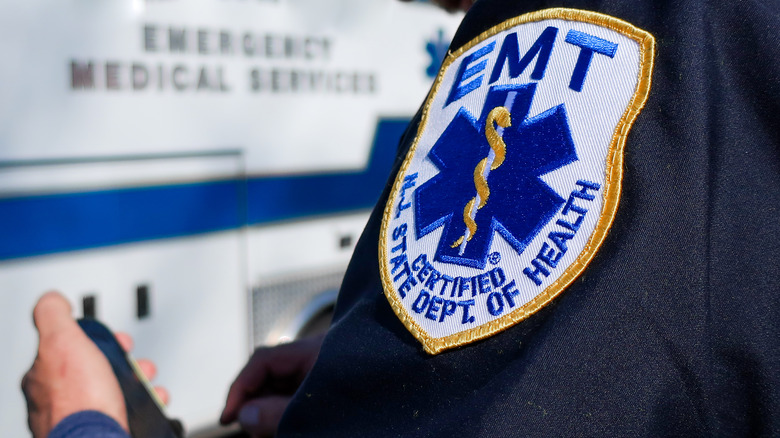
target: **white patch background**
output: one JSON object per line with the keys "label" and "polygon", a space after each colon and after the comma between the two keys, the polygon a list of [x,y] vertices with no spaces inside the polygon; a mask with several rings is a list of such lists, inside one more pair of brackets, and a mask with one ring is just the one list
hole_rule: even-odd
{"label": "white patch background", "polygon": [[[605,187],[606,157],[617,126],[636,90],[640,65],[640,48],[637,42],[613,30],[589,23],[551,19],[521,25],[505,30],[481,42],[462,54],[448,67],[432,101],[428,103],[428,118],[405,176],[417,172],[416,190],[439,171],[426,157],[430,150],[462,106],[478,119],[490,86],[537,82],[537,88],[528,117],[532,117],[564,103],[578,160],[540,178],[566,200],[580,179],[596,182],[602,186],[593,201],[577,199],[576,204],[589,210],[574,239],[568,241],[568,250],[555,267],[538,287],[522,271],[529,266],[552,230],[567,231],[555,223],[561,216],[560,209],[520,255],[496,232],[488,254],[498,251],[502,258],[498,265],[504,270],[508,282],[515,279],[520,293],[516,298],[517,305],[511,310],[505,302],[504,314],[491,316],[485,303],[489,294],[476,295],[476,304],[469,309],[476,321],[470,324],[461,324],[462,308],[440,323],[410,309],[423,287],[419,283],[400,301],[410,317],[431,337],[440,338],[473,328],[502,317],[530,301],[556,280],[577,259],[593,232],[602,210]],[[494,265],[487,263],[483,270],[433,260],[444,226],[416,240],[414,229],[414,208],[404,209],[399,218],[394,218],[400,196],[396,191],[391,219],[386,230],[387,260],[382,260],[391,271],[389,259],[399,254],[389,252],[398,242],[392,240],[392,231],[403,222],[409,225],[407,236],[407,256],[410,264],[424,252],[436,270],[452,277],[471,277],[493,269]],[[559,28],[543,80],[535,81],[530,78],[538,57],[533,60],[519,77],[510,80],[506,65],[500,79],[493,84],[488,84],[505,36],[517,31],[521,58],[548,26]],[[613,59],[594,52],[581,93],[571,90],[569,84],[581,48],[564,41],[571,28],[619,44]],[[452,88],[460,64],[466,56],[495,41],[497,45],[491,53],[471,62],[470,66],[487,59],[481,87],[444,108],[444,103]],[[578,216],[571,211],[566,218],[572,223]],[[395,294],[402,281],[392,282]],[[412,190],[407,190],[406,201],[412,199]],[[472,299],[470,294],[454,300]],[[512,118],[512,125],[523,123]],[[456,227],[461,216],[455,216]],[[441,298],[450,299],[448,292]],[[436,287],[437,296],[441,282]]]}

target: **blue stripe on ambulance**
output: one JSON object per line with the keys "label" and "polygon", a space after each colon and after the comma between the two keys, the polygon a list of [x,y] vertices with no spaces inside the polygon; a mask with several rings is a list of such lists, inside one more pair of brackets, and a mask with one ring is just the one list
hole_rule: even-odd
{"label": "blue stripe on ambulance", "polygon": [[300,219],[372,208],[383,188],[394,159],[397,143],[408,122],[400,119],[382,119],[378,124],[368,166],[365,170],[338,173],[290,175],[132,188],[0,199],[0,261],[10,259],[165,238],[186,236],[233,229],[246,225],[261,225],[279,221]]}

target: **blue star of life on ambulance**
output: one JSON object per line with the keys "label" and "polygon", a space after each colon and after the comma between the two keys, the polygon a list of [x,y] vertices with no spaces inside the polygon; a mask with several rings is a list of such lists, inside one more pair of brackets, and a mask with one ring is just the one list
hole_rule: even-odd
{"label": "blue star of life on ambulance", "polygon": [[[536,89],[536,83],[520,85],[495,86],[490,89],[479,121],[468,110],[461,108],[431,149],[427,157],[440,172],[416,189],[414,197],[415,229],[417,240],[443,226],[443,231],[436,251],[435,260],[483,269],[494,237],[498,232],[520,255],[528,244],[553,217],[566,201],[538,177],[578,160],[564,105],[558,105],[532,118],[527,118]],[[474,175],[477,164],[490,153],[490,147],[485,133],[488,114],[493,109],[504,105],[511,113],[511,125],[503,130],[502,138],[506,146],[505,160],[502,165],[489,172],[487,182],[490,192],[487,202],[475,213],[476,231],[465,245],[454,245],[468,228],[464,221],[464,208],[476,193]]]}
{"label": "blue star of life on ambulance", "polygon": [[426,69],[426,75],[431,79],[435,78],[443,61],[446,57],[449,46],[449,40],[444,38],[444,29],[439,29],[436,39],[432,38],[426,42],[425,49],[430,58],[430,62]]}

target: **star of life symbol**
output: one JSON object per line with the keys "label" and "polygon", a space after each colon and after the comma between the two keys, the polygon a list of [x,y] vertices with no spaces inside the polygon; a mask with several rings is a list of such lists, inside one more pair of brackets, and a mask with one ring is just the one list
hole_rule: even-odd
{"label": "star of life symbol", "polygon": [[435,260],[480,268],[484,267],[492,239],[497,232],[519,253],[565,201],[539,177],[578,159],[570,132],[564,105],[559,105],[533,118],[527,118],[537,84],[531,84],[491,89],[483,107],[481,120],[475,120],[465,108],[459,111],[429,152],[428,159],[441,171],[415,191],[416,236],[421,237],[444,225],[444,231],[436,252]]}
{"label": "star of life symbol", "polygon": [[396,180],[385,210],[380,238],[380,265],[385,294],[398,317],[431,354],[494,335],[528,317],[562,292],[586,267],[602,243],[615,214],[619,198],[624,140],[648,93],[654,44],[652,35],[614,18],[589,12],[566,9],[553,9],[521,16],[496,26],[446,58],[426,105],[417,135]]}

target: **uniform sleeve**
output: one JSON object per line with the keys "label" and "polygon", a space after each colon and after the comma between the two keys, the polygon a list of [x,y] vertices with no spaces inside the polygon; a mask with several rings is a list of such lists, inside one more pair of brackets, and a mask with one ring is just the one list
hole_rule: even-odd
{"label": "uniform sleeve", "polygon": [[50,433],[48,438],[90,438],[94,437],[107,438],[130,438],[129,434],[112,418],[100,412],[94,411],[82,411],[71,415],[60,421]]}

